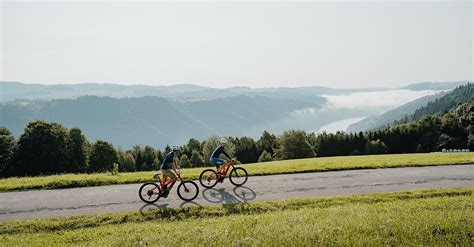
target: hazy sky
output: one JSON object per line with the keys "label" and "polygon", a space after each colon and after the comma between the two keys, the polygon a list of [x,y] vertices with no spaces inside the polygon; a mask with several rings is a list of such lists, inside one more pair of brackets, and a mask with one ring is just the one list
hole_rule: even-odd
{"label": "hazy sky", "polygon": [[0,80],[30,83],[83,83],[88,82],[163,85],[186,83],[217,87],[246,86],[257,87],[280,86],[319,86],[342,87],[397,86],[416,82],[433,81],[473,80],[473,1],[433,1],[411,2],[407,1],[375,2],[293,2],[188,3],[144,2],[140,3],[105,1],[99,3],[75,1],[71,2],[3,1],[1,13],[1,63]]}

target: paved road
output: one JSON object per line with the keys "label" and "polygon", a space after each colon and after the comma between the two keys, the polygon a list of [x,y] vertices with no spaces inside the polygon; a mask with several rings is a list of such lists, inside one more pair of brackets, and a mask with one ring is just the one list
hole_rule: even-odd
{"label": "paved road", "polygon": [[194,202],[186,203],[179,199],[174,188],[167,199],[160,199],[155,205],[145,205],[138,197],[138,190],[141,184],[118,185],[94,187],[66,189],[0,193],[0,221],[15,219],[23,219],[90,214],[134,210],[144,210],[149,208],[166,207],[182,207],[196,205],[214,205],[226,203],[235,203],[255,201],[265,201],[292,198],[336,195],[373,193],[425,188],[474,186],[474,165],[467,165],[407,168],[372,169],[330,172],[250,177],[246,185],[242,187],[233,187],[228,180],[212,189],[204,189],[200,187],[200,192],[198,197]]}

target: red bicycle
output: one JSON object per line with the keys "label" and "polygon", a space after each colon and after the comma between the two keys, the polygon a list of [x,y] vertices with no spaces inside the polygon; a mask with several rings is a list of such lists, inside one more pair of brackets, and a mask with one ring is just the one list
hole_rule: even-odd
{"label": "red bicycle", "polygon": [[[164,179],[160,179],[159,174],[156,174],[152,177],[155,179],[159,179],[159,183],[151,182],[147,182],[142,185],[139,190],[139,196],[142,201],[146,203],[153,203],[157,201],[161,197],[168,196],[164,194],[163,186],[165,182]],[[194,182],[189,180],[183,180],[180,175],[181,174],[180,169],[176,169],[176,174],[180,183],[177,189],[177,193],[180,198],[185,201],[192,201],[197,197],[199,193],[199,189],[198,185]],[[168,194],[176,182],[176,180],[168,185]]]}
{"label": "red bicycle", "polygon": [[207,169],[203,171],[200,175],[200,179],[199,180],[201,185],[206,188],[211,188],[215,186],[219,182],[223,182],[230,168],[229,179],[232,184],[236,186],[241,186],[247,182],[248,178],[248,173],[244,168],[240,167],[234,167],[234,160],[228,160],[224,165],[224,166],[220,172],[212,169]]}

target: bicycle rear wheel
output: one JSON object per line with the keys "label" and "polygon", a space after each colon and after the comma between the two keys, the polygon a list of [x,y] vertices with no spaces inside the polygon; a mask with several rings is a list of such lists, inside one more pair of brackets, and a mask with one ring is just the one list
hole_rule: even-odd
{"label": "bicycle rear wheel", "polygon": [[178,196],[183,200],[186,201],[191,201],[195,199],[198,196],[199,192],[199,188],[197,184],[195,182],[191,181],[184,181],[180,183],[177,189]]}
{"label": "bicycle rear wheel", "polygon": [[146,203],[153,203],[155,202],[160,198],[161,192],[160,188],[158,184],[153,182],[147,182],[142,185],[139,190],[139,196],[142,201]]}
{"label": "bicycle rear wheel", "polygon": [[246,170],[244,168],[240,167],[235,167],[237,168],[232,169],[229,175],[229,179],[232,184],[236,186],[241,186],[246,183],[246,182],[248,179],[248,174]]}
{"label": "bicycle rear wheel", "polygon": [[217,183],[217,179],[218,177],[216,171],[215,171],[212,169],[206,169],[200,175],[200,177],[199,181],[202,186],[206,188],[210,188],[214,187]]}

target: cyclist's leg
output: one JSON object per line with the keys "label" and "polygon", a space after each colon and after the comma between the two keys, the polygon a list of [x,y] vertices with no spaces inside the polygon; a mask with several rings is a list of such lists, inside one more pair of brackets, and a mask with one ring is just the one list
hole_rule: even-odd
{"label": "cyclist's leg", "polygon": [[[223,163],[223,160],[215,157],[211,157],[210,160],[211,164],[214,164],[216,168],[216,172],[218,173],[220,172],[220,168]],[[209,174],[207,179],[209,180],[212,179],[217,179],[213,174]]]}
{"label": "cyclist's leg", "polygon": [[169,178],[168,177],[168,172],[167,174],[166,169],[161,169],[161,173],[163,178],[162,179],[162,183],[161,181],[162,187],[163,189],[167,190],[167,186]]}
{"label": "cyclist's leg", "polygon": [[216,162],[216,168],[218,173],[223,173],[222,171],[224,167],[224,162],[226,162],[222,159],[217,159]]}
{"label": "cyclist's leg", "polygon": [[163,168],[162,173],[165,176],[163,177],[167,177],[167,181],[165,181],[165,185],[167,186],[171,183],[176,181],[177,179],[177,177],[175,173],[170,169],[164,169]]}

